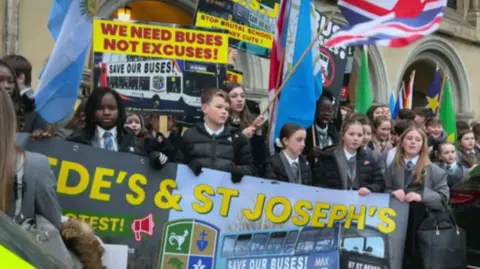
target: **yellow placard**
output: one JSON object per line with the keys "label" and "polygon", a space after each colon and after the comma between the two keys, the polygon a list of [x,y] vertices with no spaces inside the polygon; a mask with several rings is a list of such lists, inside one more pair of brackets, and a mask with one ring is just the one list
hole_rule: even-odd
{"label": "yellow placard", "polygon": [[93,52],[111,53],[150,57],[156,57],[170,59],[188,60],[202,62],[224,64],[228,62],[228,34],[215,32],[151,25],[95,19],[93,23]]}
{"label": "yellow placard", "polygon": [[243,74],[235,71],[236,70],[227,70],[226,74],[226,78],[227,82],[232,82],[240,84],[244,83],[243,82]]}
{"label": "yellow placard", "polygon": [[197,12],[197,16],[195,24],[200,27],[211,28],[224,29],[229,31],[229,37],[240,40],[257,45],[264,48],[271,49],[274,36],[270,33],[250,27],[217,17],[201,12]]}
{"label": "yellow placard", "polygon": [[0,246],[0,269],[6,268],[25,269],[35,269],[35,267],[28,263],[5,247],[1,245]]}

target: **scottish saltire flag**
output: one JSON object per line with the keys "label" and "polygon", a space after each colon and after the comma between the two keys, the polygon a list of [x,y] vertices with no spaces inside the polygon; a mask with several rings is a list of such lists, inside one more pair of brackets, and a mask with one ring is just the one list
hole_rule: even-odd
{"label": "scottish saltire flag", "polygon": [[429,109],[429,112],[430,116],[435,115],[437,114],[439,106],[440,106],[440,99],[439,101],[442,84],[442,80],[440,72],[440,70],[437,65],[437,67],[434,76],[431,83],[428,88],[425,100],[425,108]]}
{"label": "scottish saltire flag", "polygon": [[91,41],[92,23],[91,18],[93,14],[92,4],[92,0],[54,0],[52,6],[48,22],[48,26],[49,30],[56,42],[48,61],[43,71],[38,88],[35,94],[36,109],[40,116],[46,121],[51,124],[55,123],[69,116],[72,111],[77,98],[86,54]]}
{"label": "scottish saltire flag", "polygon": [[[292,74],[291,78],[285,82],[285,86],[279,97],[273,138],[277,138],[281,127],[286,123],[295,123],[305,128],[309,127],[313,124],[315,112],[315,105],[322,92],[322,81],[320,69],[320,51],[319,53],[320,40],[317,39],[314,45],[303,60],[299,62],[299,66]],[[310,44],[317,35],[317,31],[319,27],[319,15],[316,11],[312,0],[283,0],[287,1],[285,10],[288,14],[288,25],[286,31],[285,55],[283,63],[283,81],[291,71],[293,67]]]}
{"label": "scottish saltire flag", "polygon": [[417,40],[434,32],[438,29],[442,19],[447,0],[343,0],[339,0],[338,4],[349,25],[336,32],[324,45],[329,47],[344,46],[369,45],[373,44],[392,47],[403,47]]}

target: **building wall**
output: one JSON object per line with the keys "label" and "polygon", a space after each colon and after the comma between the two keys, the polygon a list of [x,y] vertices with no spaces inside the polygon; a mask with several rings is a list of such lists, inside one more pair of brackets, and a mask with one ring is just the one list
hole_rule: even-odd
{"label": "building wall", "polygon": [[3,23],[5,20],[5,3],[4,1],[0,1],[0,56],[3,56],[4,54],[4,34],[3,36],[4,30],[4,23]]}
{"label": "building wall", "polygon": [[33,1],[29,0],[20,0],[19,13],[19,53],[31,61],[33,67],[32,78],[32,86],[34,89],[37,85],[39,74],[51,52],[54,43],[47,28],[47,22],[52,1],[50,0],[37,0]]}

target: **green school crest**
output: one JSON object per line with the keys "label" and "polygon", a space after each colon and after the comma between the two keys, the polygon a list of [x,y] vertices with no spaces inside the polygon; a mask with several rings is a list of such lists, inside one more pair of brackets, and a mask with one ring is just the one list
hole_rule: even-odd
{"label": "green school crest", "polygon": [[215,256],[219,233],[219,229],[209,223],[193,219],[181,219],[168,222],[164,225],[161,247],[161,251],[159,257],[158,269],[214,269]]}

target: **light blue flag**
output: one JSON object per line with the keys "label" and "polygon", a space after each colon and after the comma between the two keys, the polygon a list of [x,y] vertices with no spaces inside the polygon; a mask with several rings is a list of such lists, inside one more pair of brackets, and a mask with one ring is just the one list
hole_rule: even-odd
{"label": "light blue flag", "polygon": [[77,99],[86,54],[91,42],[92,22],[90,18],[94,14],[88,14],[87,11],[82,9],[82,3],[88,0],[54,0],[52,6],[48,23],[48,27],[53,37],[56,41],[50,57],[46,65],[42,71],[41,79],[37,90],[35,94],[36,110],[43,119],[49,123],[53,124],[66,118],[71,114],[75,103]]}
{"label": "light blue flag", "polygon": [[396,97],[394,92],[392,91],[390,91],[389,96],[388,102],[388,106],[391,114],[392,112],[393,114],[394,109],[395,111],[396,101]]}
{"label": "light blue flag", "polygon": [[[316,43],[301,62],[291,78],[286,83],[280,94],[277,110],[274,138],[278,138],[280,130],[285,123],[294,123],[306,128],[310,127],[313,123],[315,114],[316,102],[321,95],[322,89],[322,82],[320,69],[319,40],[316,40]],[[298,61],[301,56],[316,35],[318,27],[319,16],[315,9],[311,0],[291,0],[291,5],[288,18],[289,19],[285,52],[284,73],[284,79]]]}

